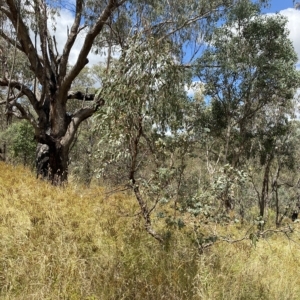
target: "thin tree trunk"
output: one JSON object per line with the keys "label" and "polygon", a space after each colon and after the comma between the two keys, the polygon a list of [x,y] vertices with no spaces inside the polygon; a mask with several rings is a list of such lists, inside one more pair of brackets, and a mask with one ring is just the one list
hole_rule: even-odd
{"label": "thin tree trunk", "polygon": [[259,205],[260,211],[260,216],[263,218],[265,215],[266,204],[267,202],[269,190],[269,177],[271,162],[272,161],[271,157],[268,157],[265,168],[263,183],[261,196]]}
{"label": "thin tree trunk", "polygon": [[231,132],[231,128],[230,121],[226,132],[226,144],[225,149],[224,164],[228,163],[227,162],[227,160],[229,149],[229,144]]}
{"label": "thin tree trunk", "polygon": [[280,162],[277,163],[279,164],[278,166],[275,177],[272,184],[272,190],[275,194],[275,200],[276,218],[276,224],[277,228],[279,226],[281,221],[280,222],[279,214],[280,216],[279,204],[278,187],[278,183],[277,183],[279,176],[281,168],[280,163]]}
{"label": "thin tree trunk", "polygon": [[142,123],[142,117],[140,117],[138,125],[138,131],[136,136],[132,138],[131,147],[131,163],[129,173],[129,180],[131,181],[131,185],[136,198],[140,207],[142,216],[143,216],[145,223],[145,228],[147,232],[157,240],[162,243],[163,242],[163,238],[157,233],[155,231],[152,227],[151,216],[151,210],[148,206],[140,191],[140,189],[137,183],[135,178],[137,161],[139,152],[139,145],[140,139],[143,134]]}

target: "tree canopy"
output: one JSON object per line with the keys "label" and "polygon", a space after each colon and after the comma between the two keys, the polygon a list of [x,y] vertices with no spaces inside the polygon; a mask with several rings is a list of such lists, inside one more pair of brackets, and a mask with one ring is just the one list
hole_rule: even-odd
{"label": "tree canopy", "polygon": [[[131,42],[138,38],[142,41],[154,38],[159,42],[169,40],[171,47],[169,52],[182,62],[184,56],[184,45],[191,44],[195,46],[194,51],[198,50],[201,36],[211,29],[210,25],[222,15],[228,7],[234,5],[235,1],[222,0],[206,1],[185,1],[181,3],[170,1],[127,1],[123,0],[95,1],[88,1],[78,0],[74,2],[65,1],[61,2],[37,0],[24,1],[20,0],[8,0],[0,2],[1,24],[0,34],[2,41],[1,51],[2,61],[2,72],[0,83],[6,90],[2,97],[1,104],[6,106],[6,113],[9,119],[13,116],[29,121],[35,130],[35,137],[38,143],[43,145],[48,161],[43,167],[39,164],[40,158],[37,150],[37,161],[38,173],[45,174],[53,183],[67,180],[69,150],[80,124],[86,119],[93,115],[96,110],[104,104],[104,99],[96,98],[94,94],[88,94],[83,91],[71,91],[72,84],[88,63],[87,57],[91,51],[102,52],[108,52],[107,69],[109,69],[114,46],[121,54],[129,48]],[[60,53],[55,36],[55,18],[63,10],[68,10],[72,12],[73,22],[70,28],[66,27],[67,37]],[[78,100],[92,101],[92,105],[85,105],[81,108],[73,112],[67,112],[67,101],[74,98]],[[69,67],[70,54],[75,42],[81,36],[83,43],[73,66]],[[30,110],[23,106],[25,102],[30,104]]]}

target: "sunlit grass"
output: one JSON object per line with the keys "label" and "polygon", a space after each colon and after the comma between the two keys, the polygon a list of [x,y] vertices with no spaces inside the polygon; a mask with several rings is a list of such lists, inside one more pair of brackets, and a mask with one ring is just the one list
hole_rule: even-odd
{"label": "sunlit grass", "polygon": [[[219,243],[200,254],[188,234],[188,229],[174,231],[172,237],[166,245],[161,245],[145,232],[135,200],[125,193],[113,194],[108,197],[104,188],[95,187],[87,188],[72,183],[65,187],[54,187],[37,179],[29,170],[0,163],[0,299],[167,299],[299,299],[300,289],[300,278],[298,274],[300,261],[299,236],[297,232],[292,237],[294,242],[279,234],[274,235],[266,240],[259,240],[255,248],[248,239],[235,244]],[[233,225],[225,228],[217,228],[218,232],[224,231],[234,236],[242,236],[246,229]],[[162,228],[164,221],[162,221],[158,228]]]}

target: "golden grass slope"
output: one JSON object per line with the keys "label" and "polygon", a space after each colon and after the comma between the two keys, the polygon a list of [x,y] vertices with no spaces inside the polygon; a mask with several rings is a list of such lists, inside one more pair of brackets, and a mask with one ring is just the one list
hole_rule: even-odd
{"label": "golden grass slope", "polygon": [[[297,243],[292,242],[282,236],[276,235],[266,241],[259,241],[256,248],[247,241],[235,244],[219,243],[200,256],[183,230],[174,232],[169,244],[164,246],[160,245],[144,231],[142,219],[137,215],[138,209],[134,199],[125,194],[116,194],[107,198],[104,188],[94,187],[88,189],[73,183],[64,188],[53,187],[45,182],[36,179],[29,170],[0,163],[0,299],[118,299],[246,299],[300,299],[300,278],[299,271],[300,263],[299,238],[297,233],[292,237]],[[244,229],[231,228],[233,234],[237,234]]]}

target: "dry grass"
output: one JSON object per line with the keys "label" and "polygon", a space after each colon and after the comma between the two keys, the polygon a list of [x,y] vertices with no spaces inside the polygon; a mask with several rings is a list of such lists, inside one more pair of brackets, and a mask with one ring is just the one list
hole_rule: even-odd
{"label": "dry grass", "polygon": [[[300,258],[299,245],[279,235],[273,236],[266,241],[260,240],[255,249],[248,240],[235,244],[219,243],[201,256],[194,248],[184,230],[175,232],[167,245],[161,246],[144,231],[142,220],[134,214],[139,210],[134,200],[126,194],[116,194],[108,198],[104,196],[104,189],[93,187],[89,189],[71,184],[65,188],[56,188],[36,179],[29,171],[21,167],[11,167],[0,162],[0,299],[102,299],[276,299],[299,299],[300,291],[300,278],[298,274]],[[234,234],[240,234],[241,229],[236,228],[229,229]],[[294,233],[293,239],[299,241],[298,233]]]}

